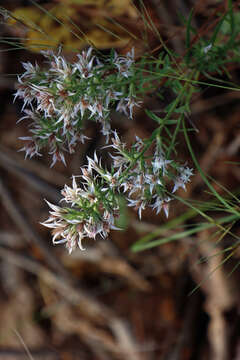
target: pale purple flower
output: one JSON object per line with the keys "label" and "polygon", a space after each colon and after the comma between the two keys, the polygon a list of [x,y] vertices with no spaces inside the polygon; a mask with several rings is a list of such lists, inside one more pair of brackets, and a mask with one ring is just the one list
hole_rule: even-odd
{"label": "pale purple flower", "polygon": [[111,101],[112,100],[119,100],[123,95],[123,93],[121,92],[115,91],[111,89],[107,92],[107,95],[105,99],[105,103],[107,108],[108,108]]}
{"label": "pale purple flower", "polygon": [[163,208],[164,211],[167,218],[169,214],[169,203],[172,199],[169,197],[164,197],[164,198],[158,195],[156,195],[154,196],[155,200],[154,203],[150,206],[154,209],[156,209],[156,212],[158,215]]}
{"label": "pale purple flower", "polygon": [[48,153],[52,155],[52,162],[50,166],[51,167],[53,167],[57,161],[61,161],[66,167],[66,163],[65,158],[63,152],[58,149],[54,149]]}
{"label": "pale purple flower", "polygon": [[51,67],[49,71],[52,72],[56,73],[58,76],[64,80],[70,76],[72,72],[71,67],[65,59],[61,56],[59,56],[53,55],[51,63]]}
{"label": "pale purple flower", "polygon": [[92,56],[91,54],[93,50],[93,48],[91,47],[89,47],[88,51],[82,51],[82,54],[78,54],[77,56],[79,60],[73,66],[73,73],[77,72],[75,71],[79,71],[79,72],[83,78],[88,78],[93,76],[95,75],[91,72],[93,67],[93,63],[95,56]]}
{"label": "pale purple flower", "polygon": [[172,193],[175,193],[179,188],[183,188],[186,192],[186,185],[190,180],[190,178],[193,174],[193,169],[191,169],[187,167],[181,166],[178,170],[180,173],[181,174],[177,176],[174,181],[174,187],[172,191]]}
{"label": "pale purple flower", "polygon": [[103,121],[100,121],[102,126],[101,131],[102,134],[106,137],[106,141],[104,142],[108,143],[109,141],[109,137],[111,133],[111,127],[109,121],[105,120],[101,120]]}
{"label": "pale purple flower", "polygon": [[132,68],[131,70],[132,65],[134,62],[134,48],[133,48],[124,56],[119,56],[115,51],[114,62],[115,66],[118,68],[119,74],[127,78],[132,75]]}
{"label": "pale purple flower", "polygon": [[139,101],[135,101],[137,100],[133,98],[135,97],[130,96],[132,97],[125,98],[125,99],[127,102],[126,106],[128,107],[129,111],[129,115],[132,120],[133,116],[133,109],[136,105],[138,107],[142,106],[140,104],[143,102]]}
{"label": "pale purple flower", "polygon": [[28,156],[31,160],[32,157],[37,155],[38,156],[42,156],[39,152],[39,148],[37,144],[32,137],[28,136],[29,137],[19,137],[20,140],[28,141],[28,143],[22,148],[17,151],[20,151],[18,152],[25,151],[25,160]]}
{"label": "pale purple flower", "polygon": [[16,98],[18,97],[23,99],[24,101],[21,111],[23,111],[26,105],[28,105],[32,106],[32,104],[31,104],[34,99],[34,95],[29,85],[28,84],[23,82],[19,76],[18,77],[18,81],[17,90],[14,96],[13,102],[15,102]]}
{"label": "pale purple flower", "polygon": [[40,69],[37,63],[35,63],[35,67],[32,63],[28,62],[22,62],[22,65],[26,71],[21,75],[21,78],[26,78],[30,77],[30,78],[34,76]]}
{"label": "pale purple flower", "polygon": [[78,200],[79,196],[79,193],[81,193],[81,190],[77,185],[75,176],[73,176],[72,185],[72,187],[65,185],[63,191],[62,189],[61,193],[64,197],[64,199],[61,199],[67,202],[67,203],[71,203],[73,207],[74,206]]}
{"label": "pale purple flower", "polygon": [[97,115],[97,118],[103,118],[104,114],[109,111],[108,110],[108,109],[104,107],[101,101],[99,99],[97,102],[96,100],[93,104],[89,104],[88,108],[91,112],[90,118],[91,117]]}
{"label": "pale purple flower", "polygon": [[145,183],[149,185],[149,189],[151,194],[153,193],[153,189],[154,189],[156,185],[163,186],[162,182],[159,176],[158,176],[154,174],[149,174],[149,173],[145,175]]}
{"label": "pale purple flower", "polygon": [[133,199],[129,198],[127,199],[128,201],[128,205],[129,207],[133,207],[138,211],[138,215],[141,220],[142,210],[144,210],[146,206],[146,201],[143,199]]}
{"label": "pale purple flower", "polygon": [[211,50],[212,46],[212,44],[211,44],[207,45],[207,46],[203,48],[203,52],[206,54]]}
{"label": "pale purple flower", "polygon": [[123,156],[114,156],[110,154],[109,154],[110,156],[113,160],[113,167],[116,168],[120,168],[125,165],[129,164],[130,160]]}
{"label": "pale purple flower", "polygon": [[125,99],[121,99],[118,103],[116,108],[116,112],[117,111],[124,113],[127,117],[128,115],[128,110],[127,112],[128,107],[126,102]]}
{"label": "pale purple flower", "polygon": [[90,105],[88,100],[86,99],[88,98],[81,98],[79,102],[74,106],[74,110],[73,110],[76,115],[80,109],[80,111],[82,119],[84,115],[86,109],[90,109],[89,108]]}
{"label": "pale purple flower", "polygon": [[167,168],[170,163],[171,165],[172,160],[168,160],[164,157],[163,153],[156,156],[155,156],[153,161],[152,162],[153,170],[154,174],[157,174],[161,169],[163,176],[167,173]]}
{"label": "pale purple flower", "polygon": [[136,150],[138,152],[142,151],[144,146],[144,142],[143,141],[140,137],[136,136],[135,135],[136,142],[133,146]]}

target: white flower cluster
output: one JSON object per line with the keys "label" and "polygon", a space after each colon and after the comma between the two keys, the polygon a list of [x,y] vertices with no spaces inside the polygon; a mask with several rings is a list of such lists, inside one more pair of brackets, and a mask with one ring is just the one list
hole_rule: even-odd
{"label": "white flower cluster", "polygon": [[[194,172],[188,167],[168,158],[164,151],[165,147],[154,134],[148,139],[144,141],[137,137],[135,142],[129,149],[120,139],[116,131],[111,131],[110,116],[111,108],[123,113],[132,119],[134,108],[142,103],[137,99],[145,87],[144,74],[146,63],[140,61],[136,67],[134,57],[134,48],[124,56],[120,56],[113,50],[108,58],[99,60],[91,47],[77,56],[77,61],[69,64],[60,53],[55,54],[51,51],[42,52],[46,60],[46,69],[39,68],[38,64],[22,63],[25,71],[18,79],[18,84],[14,100],[18,97],[23,99],[23,108],[24,115],[20,120],[31,119],[30,135],[20,138],[28,143],[20,150],[26,152],[26,157],[41,156],[41,150],[47,146],[52,157],[52,166],[58,161],[65,163],[64,151],[73,153],[78,142],[84,143],[87,138],[83,133],[86,121],[90,119],[101,124],[101,131],[108,143],[111,135],[111,145],[105,146],[114,150],[111,169],[104,168],[95,153],[94,158],[87,158],[88,162],[87,166],[81,168],[80,185],[73,176],[72,187],[66,185],[62,191],[65,206],[61,207],[47,202],[51,209],[50,217],[42,224],[52,229],[53,243],[57,244],[64,243],[70,254],[77,247],[83,250],[82,241],[85,238],[107,237],[111,229],[117,229],[115,225],[115,218],[119,216],[119,200],[121,195],[125,197],[127,206],[132,207],[137,211],[140,219],[143,211],[148,207],[155,210],[157,214],[163,211],[168,218],[170,201],[174,198],[174,193],[180,188],[186,190],[186,186]],[[155,149],[153,155],[149,155],[150,148],[155,142]]]}
{"label": "white flower cluster", "polygon": [[32,120],[30,136],[20,138],[28,142],[21,150],[26,150],[26,156],[40,155],[40,151],[44,146],[49,146],[52,157],[52,167],[58,160],[65,163],[64,150],[72,154],[78,142],[84,142],[87,137],[82,133],[86,120],[90,119],[100,123],[102,127],[102,133],[108,138],[111,130],[109,114],[111,108],[124,113],[132,119],[133,113],[133,108],[140,105],[136,93],[136,80],[134,64],[134,49],[125,56],[120,56],[115,52],[103,64],[93,52],[91,47],[77,56],[78,60],[74,63],[68,63],[60,54],[56,55],[51,51],[42,52],[47,60],[47,68],[41,69],[37,64],[33,65],[29,62],[23,64],[25,71],[18,79],[18,84],[14,100],[18,97],[24,100],[22,110],[25,114],[19,121],[28,118]]}
{"label": "white flower cluster", "polygon": [[47,202],[51,209],[49,219],[42,223],[46,227],[52,228],[53,240],[53,244],[66,243],[66,247],[70,254],[77,246],[83,251],[82,239],[86,237],[95,239],[98,234],[105,239],[111,229],[119,229],[114,226],[114,220],[119,214],[119,206],[115,195],[111,188],[104,187],[104,179],[98,175],[94,176],[93,173],[94,165],[97,159],[95,155],[95,161],[89,158],[89,163],[87,168],[81,168],[82,173],[81,177],[83,181],[81,188],[77,186],[76,178],[73,176],[72,187],[66,185],[62,191],[63,199],[61,200],[72,205],[69,207],[60,207]]}
{"label": "white flower cluster", "polygon": [[65,243],[70,254],[77,246],[83,250],[81,240],[86,237],[95,238],[99,234],[102,238],[106,238],[111,229],[117,229],[114,224],[114,220],[119,214],[119,194],[123,194],[126,198],[128,206],[133,207],[138,211],[139,218],[141,218],[141,213],[147,206],[156,210],[157,214],[163,209],[167,218],[169,211],[169,203],[172,199],[167,190],[167,184],[173,182],[172,194],[180,187],[184,188],[192,175],[192,169],[185,166],[181,166],[172,160],[167,160],[159,146],[156,147],[153,158],[149,158],[144,154],[148,146],[144,141],[137,137],[135,142],[129,150],[126,149],[126,145],[122,143],[115,130],[112,139],[112,145],[107,146],[115,149],[117,154],[111,155],[113,162],[111,171],[107,171],[102,165],[95,152],[94,159],[88,158],[88,166],[81,168],[81,187],[77,187],[76,178],[73,177],[72,188],[66,185],[62,191],[63,199],[65,202],[71,204],[71,208],[65,207],[61,207],[48,203],[52,210],[50,218],[42,224],[53,229],[53,243]]}
{"label": "white flower cluster", "polygon": [[173,183],[172,194],[180,187],[186,189],[185,185],[193,174],[193,170],[185,166],[181,166],[172,160],[166,159],[164,153],[159,145],[157,145],[153,157],[149,159],[147,156],[144,156],[145,148],[144,142],[138,137],[136,137],[136,143],[131,147],[130,151],[126,150],[126,146],[120,140],[116,132],[115,131],[112,140],[113,145],[111,145],[117,152],[116,156],[112,156],[113,160],[113,167],[118,169],[118,178],[120,173],[125,174],[125,176],[120,176],[119,185],[127,196],[128,206],[134,207],[138,212],[139,217],[141,220],[141,212],[148,206],[156,210],[157,215],[162,209],[165,213],[166,217],[168,217],[169,211],[169,202],[173,199],[169,195],[170,193],[167,189],[167,184]]}

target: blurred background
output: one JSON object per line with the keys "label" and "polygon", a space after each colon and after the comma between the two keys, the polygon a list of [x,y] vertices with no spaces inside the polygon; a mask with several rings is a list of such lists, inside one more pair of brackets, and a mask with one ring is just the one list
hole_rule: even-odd
{"label": "blurred background", "polygon": [[[50,170],[47,151],[41,158],[24,160],[24,153],[18,151],[24,145],[19,137],[28,135],[28,121],[16,123],[21,116],[22,101],[16,100],[13,105],[13,97],[16,87],[16,75],[23,72],[21,62],[28,61],[42,63],[41,49],[63,46],[64,56],[70,61],[76,57],[76,52],[88,46],[88,40],[105,55],[112,47],[124,55],[134,46],[138,58],[147,51],[162,51],[162,46],[152,27],[146,24],[146,14],[173,52],[184,54],[185,29],[180,17],[187,18],[194,5],[193,27],[199,28],[204,24],[211,24],[217,14],[227,8],[228,1],[206,0],[148,0],[143,2],[126,0],[64,0],[46,1],[16,0],[2,1],[0,5],[12,13],[12,18],[2,9],[0,44],[0,207],[0,359],[83,360],[127,359],[132,360],[229,360],[240,360],[239,253],[237,248],[226,262],[223,248],[232,245],[233,239],[227,234],[217,243],[212,228],[142,252],[133,252],[130,247],[142,237],[154,232],[158,237],[176,235],[180,229],[164,227],[167,221],[164,216],[145,210],[141,223],[132,209],[123,209],[122,222],[125,231],[112,231],[107,241],[88,241],[85,252],[75,251],[70,257],[63,246],[53,247],[50,232],[39,223],[48,217],[48,208],[44,199],[57,203],[64,184],[70,184],[72,174],[77,175],[86,158],[106,144],[96,124],[89,122],[86,133],[92,140],[79,147],[75,154],[66,157],[67,167],[60,163]],[[199,130],[191,135],[198,161],[205,172],[217,180],[214,186],[221,194],[223,186],[233,192],[239,188],[240,170],[236,163],[240,161],[240,92],[206,87],[193,98],[190,122]],[[136,134],[142,138],[149,137],[156,126],[146,115],[143,109],[136,108],[133,122],[122,115],[112,113],[112,122],[126,143],[133,141]],[[209,197],[203,182],[196,170],[187,192],[179,191],[178,195],[187,199],[202,200]],[[152,110],[160,110],[166,105],[153,94],[147,94],[143,105]],[[169,221],[173,222],[190,209],[177,202],[171,207]],[[179,137],[179,157],[193,166],[184,141]],[[240,68],[238,63],[230,69],[233,83],[239,84]],[[240,228],[237,222],[230,229],[236,236],[240,236]],[[193,220],[188,216],[184,224],[190,224]]]}

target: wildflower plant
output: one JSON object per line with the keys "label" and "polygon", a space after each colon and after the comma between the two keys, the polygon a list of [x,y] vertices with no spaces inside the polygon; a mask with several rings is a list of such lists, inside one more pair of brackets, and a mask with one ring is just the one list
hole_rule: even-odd
{"label": "wildflower plant", "polygon": [[[180,187],[185,189],[185,185],[189,180],[192,175],[192,170],[184,165],[180,165],[171,160],[167,160],[159,144],[156,144],[156,148],[154,154],[150,159],[144,155],[144,142],[138,137],[130,149],[126,149],[126,144],[122,143],[116,131],[114,131],[111,139],[112,145],[106,146],[115,149],[114,153],[111,157],[113,161],[110,172],[102,166],[101,161],[95,152],[93,159],[88,157],[88,164],[81,168],[82,175],[78,177],[73,176],[72,187],[66,185],[62,191],[63,198],[61,199],[67,204],[71,204],[71,207],[60,207],[47,202],[51,209],[50,217],[42,224],[53,229],[53,243],[65,243],[70,254],[77,246],[83,250],[82,239],[86,237],[95,239],[98,234],[103,238],[107,237],[111,229],[118,229],[114,224],[114,219],[120,215],[119,198],[122,193],[125,197],[127,202],[127,206],[135,208],[140,219],[143,210],[147,207],[154,209],[157,214],[163,209],[167,218],[169,213],[169,202],[173,199],[169,194],[166,185],[172,182],[172,194]],[[81,182],[81,187],[76,183]]]}
{"label": "wildflower plant", "polygon": [[[188,19],[183,19],[186,26],[186,51],[182,56],[174,54],[165,45],[158,55],[146,54],[136,59],[134,47],[125,55],[120,55],[113,49],[108,56],[98,55],[97,51],[91,46],[77,55],[77,60],[72,62],[67,61],[60,52],[44,51],[45,65],[22,63],[25,71],[19,78],[15,98],[22,98],[24,115],[20,120],[31,119],[30,135],[22,138],[26,143],[23,148],[27,157],[40,156],[43,148],[48,147],[52,160],[51,167],[61,160],[66,166],[64,152],[73,153],[78,145],[88,140],[85,131],[88,120],[100,123],[101,133],[105,136],[107,149],[112,164],[105,167],[96,151],[93,158],[88,157],[86,165],[81,168],[81,175],[73,176],[72,186],[66,185],[62,191],[61,207],[47,202],[51,209],[49,218],[42,224],[52,229],[53,243],[64,243],[70,254],[77,247],[85,249],[81,241],[85,238],[107,237],[111,229],[117,229],[115,220],[120,214],[120,198],[124,197],[128,206],[136,210],[140,219],[144,210],[148,207],[158,214],[162,211],[168,218],[170,204],[176,197],[179,188],[186,190],[194,171],[189,165],[178,159],[178,133],[183,133],[194,163],[214,196],[226,207],[227,202],[218,194],[201,170],[191,147],[188,131],[196,130],[190,120],[190,127],[186,126],[191,109],[191,102],[194,94],[201,89],[198,85],[208,85],[201,77],[216,80],[212,73],[229,75],[225,66],[239,58],[237,35],[239,31],[235,24],[232,5],[230,0],[229,11],[219,19],[211,36],[203,31],[200,37],[191,24],[192,12]],[[123,142],[116,130],[112,128],[111,111],[121,112],[132,121],[136,107],[143,107],[144,97],[153,93],[166,103],[159,116],[153,111],[145,109],[146,116],[155,122],[156,127],[148,139],[142,139],[137,136],[131,147]],[[168,89],[174,97],[169,103],[165,100],[162,89]],[[233,89],[233,84],[226,80],[227,87]]]}

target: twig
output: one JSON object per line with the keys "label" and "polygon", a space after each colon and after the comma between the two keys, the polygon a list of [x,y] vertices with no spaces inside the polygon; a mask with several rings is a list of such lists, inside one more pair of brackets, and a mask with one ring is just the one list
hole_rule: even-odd
{"label": "twig", "polygon": [[7,148],[1,145],[0,144],[0,149],[1,153],[5,155],[5,158],[13,164],[20,166],[20,165],[26,170],[28,170],[33,173],[38,175],[38,176],[46,181],[55,185],[63,186],[68,180],[68,178],[62,174],[58,172],[53,169],[50,170],[50,169],[43,165],[38,161],[31,159],[31,161],[24,160],[24,158],[15,152],[14,152]]}
{"label": "twig", "polygon": [[57,276],[52,272],[36,261],[26,257],[26,256],[15,253],[11,250],[0,246],[0,257],[38,276],[50,286],[58,291],[63,296],[65,300],[73,305],[81,307],[84,313],[92,317],[96,323],[108,325],[118,340],[118,342],[114,342],[108,334],[97,329],[87,322],[81,320],[81,325],[71,322],[69,315],[67,318],[69,323],[64,324],[64,326],[69,324],[70,330],[74,330],[81,334],[81,336],[89,336],[90,333],[93,341],[101,342],[104,338],[104,343],[108,350],[117,354],[125,353],[129,360],[140,360],[144,359],[140,355],[141,349],[140,351],[137,344],[136,344],[126,326],[122,320],[116,317],[114,313],[99,302],[95,300],[82,289],[76,289],[63,278]]}
{"label": "twig", "polygon": [[78,305],[82,307],[85,313],[87,313],[95,319],[95,321],[101,320],[101,324],[104,319],[109,320],[114,314],[103,305],[99,303],[95,300],[83,290],[81,288],[75,289],[71,283],[65,278],[55,274],[50,270],[45,267],[38,262],[26,256],[18,254],[11,250],[7,248],[0,246],[0,255],[3,259],[12,263],[22,268],[39,277],[50,286],[58,291],[64,298],[68,302],[74,305]]}
{"label": "twig", "polygon": [[30,360],[34,360],[34,359],[31,354],[31,353],[28,348],[19,332],[15,329],[13,330],[16,335],[21,343],[26,353]]}
{"label": "twig", "polygon": [[60,200],[60,196],[57,190],[48,184],[40,178],[28,170],[24,168],[15,160],[10,156],[0,150],[0,162],[1,166],[7,170],[20,178],[21,178],[33,188],[39,192],[45,195],[51,200],[57,202]]}
{"label": "twig", "polygon": [[41,250],[44,256],[44,258],[48,263],[48,264],[64,276],[69,277],[68,273],[67,273],[63,267],[55,257],[54,255],[45,244],[41,237],[36,232],[32,226],[27,220],[22,208],[14,200],[11,195],[7,188],[3,182],[0,178],[0,195],[2,202],[3,206],[4,206],[11,217],[16,224],[21,230],[26,240],[28,241],[32,240]]}
{"label": "twig", "polygon": [[[57,352],[49,350],[42,348],[39,349],[29,350],[31,353],[34,359],[35,360],[39,359],[40,360],[59,360],[60,356]],[[2,348],[1,346],[0,353],[0,359],[9,360],[15,359],[22,360],[20,359],[26,360],[26,355],[25,351],[16,349],[8,348]]]}

